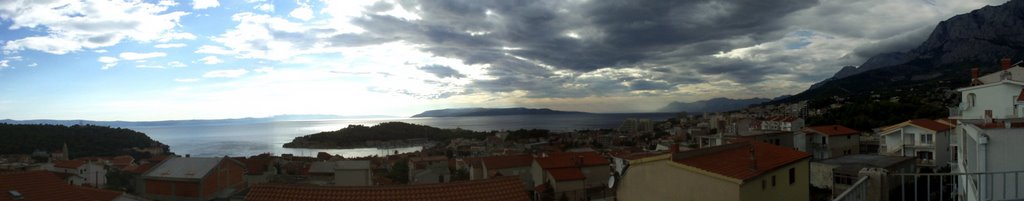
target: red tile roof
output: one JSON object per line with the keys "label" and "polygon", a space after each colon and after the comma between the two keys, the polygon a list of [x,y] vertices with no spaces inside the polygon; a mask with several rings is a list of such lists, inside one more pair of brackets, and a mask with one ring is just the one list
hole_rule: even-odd
{"label": "red tile roof", "polygon": [[1024,101],[1024,90],[1023,88],[1018,96],[1017,101]]}
{"label": "red tile roof", "polygon": [[809,131],[829,136],[841,136],[858,134],[860,132],[853,129],[840,125],[826,125],[824,126],[820,126],[806,127],[804,131]]}
{"label": "red tile roof", "polygon": [[74,200],[88,201],[95,200],[109,201],[103,197],[91,197],[92,193],[85,193],[57,178],[54,174],[43,171],[30,171],[28,172],[20,172],[0,173],[0,191],[2,191],[2,195],[0,195],[0,201],[13,201],[12,197],[7,193],[10,191],[16,191],[22,194],[23,199],[20,201],[27,201]]}
{"label": "red tile roof", "polygon": [[488,169],[493,170],[510,168],[523,167],[528,167],[532,164],[533,158],[531,155],[509,155],[507,156],[498,156],[486,157],[479,159],[484,163]]}
{"label": "red tile roof", "polygon": [[660,151],[656,152],[649,152],[629,153],[618,154],[614,156],[620,158],[627,160],[633,160],[650,157],[653,156],[661,155],[666,153],[668,152],[663,151]]}
{"label": "red tile roof", "polygon": [[75,189],[79,192],[83,194],[87,197],[97,200],[108,201],[116,199],[121,196],[123,192],[107,190],[95,188],[85,187],[77,187],[76,185]]}
{"label": "red tile roof", "polygon": [[596,152],[565,152],[549,154],[547,157],[536,158],[536,160],[541,167],[545,169],[556,168],[573,167],[577,166],[576,161],[581,159],[582,166],[588,166],[607,165],[611,162]]}
{"label": "red tile roof", "polygon": [[76,169],[82,166],[82,165],[86,164],[86,161],[82,160],[57,160],[53,162],[55,167],[59,168]]}
{"label": "red tile roof", "polygon": [[284,185],[266,184],[254,186],[246,197],[247,201],[338,201],[401,201],[405,200],[426,201],[464,201],[495,200],[526,201],[530,200],[527,193],[522,187],[522,183],[518,177],[500,177],[492,179],[436,184],[375,187],[332,187]]}
{"label": "red tile roof", "polygon": [[551,176],[555,181],[565,181],[580,180],[585,179],[585,175],[584,175],[579,168],[569,167],[570,168],[565,168],[545,169]]}
{"label": "red tile roof", "polygon": [[955,126],[942,123],[932,120],[928,119],[914,119],[909,121],[910,124],[916,125],[920,127],[934,131],[939,132],[950,130],[955,127]]}
{"label": "red tile roof", "polygon": [[[682,164],[724,176],[741,180],[745,180],[750,179],[771,171],[776,168],[790,164],[806,158],[810,157],[810,154],[794,150],[790,148],[754,141],[747,141],[737,143],[718,146],[709,148],[680,152],[673,157],[673,161]],[[755,162],[751,158],[751,150],[754,151],[756,162],[756,169],[753,168]]]}
{"label": "red tile roof", "polygon": [[118,156],[114,157],[110,160],[113,166],[125,166],[132,165],[135,159],[132,157],[128,155],[121,155],[123,156]]}

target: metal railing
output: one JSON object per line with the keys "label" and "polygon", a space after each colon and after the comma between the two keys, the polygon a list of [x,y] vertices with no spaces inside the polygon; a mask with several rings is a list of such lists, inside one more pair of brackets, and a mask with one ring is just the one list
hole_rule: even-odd
{"label": "metal railing", "polygon": [[890,193],[889,200],[937,200],[941,201],[954,200],[982,201],[995,200],[1024,200],[1024,187],[1020,185],[1024,180],[1024,171],[1012,171],[1010,172],[955,173],[928,173],[906,174],[890,174],[891,178],[884,184],[896,192]]}
{"label": "metal railing", "polygon": [[869,184],[870,183],[866,181],[870,178],[867,176],[863,176],[855,182],[852,186],[847,189],[838,196],[833,199],[833,201],[862,201],[867,200]]}

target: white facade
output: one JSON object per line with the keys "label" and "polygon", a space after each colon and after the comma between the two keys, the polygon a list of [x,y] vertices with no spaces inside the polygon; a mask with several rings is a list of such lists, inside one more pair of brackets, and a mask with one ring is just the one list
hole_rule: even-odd
{"label": "white facade", "polygon": [[86,162],[86,163],[76,168],[67,168],[55,167],[52,163],[45,166],[47,171],[59,173],[64,173],[72,175],[65,180],[70,184],[80,186],[84,184],[88,184],[100,187],[106,185],[107,181],[106,175],[107,171],[104,165],[91,162]]}
{"label": "white facade", "polygon": [[985,119],[987,113],[992,113],[989,117],[995,119],[1018,118],[1024,117],[1024,104],[1017,101],[1021,92],[1024,87],[1024,83],[1010,80],[1005,80],[998,82],[959,89],[957,90],[961,92],[961,102],[959,106],[959,111],[954,113],[950,118],[959,119]]}
{"label": "white facade", "polygon": [[[978,79],[975,83],[980,85],[957,89],[961,94],[961,102],[959,107],[951,109],[951,118],[958,120],[957,127],[952,135],[957,137],[953,141],[958,144],[949,148],[955,150],[953,171],[959,173],[977,173],[992,174],[996,176],[978,176],[969,174],[960,176],[959,182],[961,195],[968,200],[999,200],[1004,190],[1015,190],[1021,182],[1017,181],[1007,182],[997,176],[998,172],[1015,172],[1024,171],[1024,160],[1021,160],[1021,153],[1024,153],[1024,125],[1022,125],[1024,113],[1024,102],[1018,100],[1024,85],[1019,79],[1024,78],[1024,73],[1019,73],[1014,77],[1002,71],[998,71]],[[1021,72],[1020,67],[1013,67],[1008,72]]]}
{"label": "white facade", "polygon": [[949,131],[935,131],[911,125],[904,125],[880,134],[882,135],[880,150],[880,155],[901,156],[909,156],[917,158],[917,166],[930,167],[935,168],[945,166],[951,158],[949,140],[950,138]]}

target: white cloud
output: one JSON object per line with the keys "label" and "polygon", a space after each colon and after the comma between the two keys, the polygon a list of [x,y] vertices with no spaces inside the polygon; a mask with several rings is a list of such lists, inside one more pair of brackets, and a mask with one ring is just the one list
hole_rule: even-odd
{"label": "white cloud", "polygon": [[0,68],[4,68],[9,67],[9,60],[0,60]]}
{"label": "white cloud", "polygon": [[32,63],[27,66],[31,67],[35,67],[39,65],[36,63]]}
{"label": "white cloud", "polygon": [[255,69],[252,71],[259,73],[269,73],[274,71],[274,68],[268,67],[263,67]]}
{"label": "white cloud", "polygon": [[249,72],[248,70],[239,68],[240,69],[228,70],[220,70],[210,71],[202,75],[204,76],[201,77],[208,78],[233,78],[242,76],[248,73]]}
{"label": "white cloud", "polygon": [[177,48],[184,47],[187,45],[183,43],[165,43],[163,44],[158,44],[153,47],[158,48]]}
{"label": "white cloud", "polygon": [[108,52],[107,50],[103,49],[97,49],[99,50],[94,50],[95,53],[104,53]]}
{"label": "white cloud", "polygon": [[104,64],[101,69],[105,70],[108,69],[109,69],[117,65],[120,59],[114,57],[104,56],[103,56],[98,58],[98,61]]}
{"label": "white cloud", "polygon": [[158,5],[172,7],[178,5],[178,3],[173,0],[160,0],[158,4]]}
{"label": "white cloud", "polygon": [[138,68],[150,68],[161,69],[165,68],[164,66],[160,65],[152,65],[144,64],[140,64],[135,66]]}
{"label": "white cloud", "polygon": [[217,54],[222,55],[233,54],[236,52],[231,51],[219,46],[203,45],[198,48],[194,53],[211,54]]}
{"label": "white cloud", "polygon": [[275,8],[276,7],[272,4],[266,3],[258,5],[255,7],[254,7],[255,9],[260,10],[266,12],[274,12]]}
{"label": "white cloud", "polygon": [[86,49],[95,49],[112,46],[126,40],[142,42],[159,41],[166,41],[178,39],[195,39],[194,35],[177,30],[180,26],[180,18],[189,13],[181,11],[167,11],[168,5],[161,5],[139,1],[11,1],[0,7],[0,18],[10,23],[8,29],[12,30],[27,29],[42,33],[11,39],[3,44],[3,50],[8,53],[26,50],[35,50],[52,54],[65,54]]}
{"label": "white cloud", "polygon": [[210,65],[222,63],[224,62],[217,57],[215,56],[207,56],[200,59],[198,60],[204,64]]}
{"label": "white cloud", "polygon": [[161,52],[137,53],[133,52],[124,52],[119,55],[121,59],[128,60],[142,60],[151,58],[162,57],[166,56],[168,54]]}
{"label": "white cloud", "polygon": [[289,13],[291,17],[305,21],[307,21],[313,18],[313,12],[312,8],[308,5],[304,4],[301,4],[300,6]]}
{"label": "white cloud", "polygon": [[217,7],[221,4],[216,0],[194,0],[193,3],[193,9],[197,10]]}
{"label": "white cloud", "polygon": [[197,78],[177,78],[173,81],[187,83],[192,82],[196,82],[200,80]]}
{"label": "white cloud", "polygon": [[172,61],[167,64],[167,66],[174,67],[187,67],[187,65],[181,62],[177,61]]}
{"label": "white cloud", "polygon": [[[246,13],[233,14],[232,19],[240,23],[237,26],[211,39],[224,46],[202,46],[195,52],[211,54],[230,54],[240,58],[254,58],[279,61],[294,60],[298,55],[332,53],[338,52],[343,48],[332,46],[331,37],[341,33],[349,33],[340,31],[331,26],[315,23],[306,24],[293,22],[286,19],[262,14]],[[280,37],[280,33],[287,33],[288,37]]]}

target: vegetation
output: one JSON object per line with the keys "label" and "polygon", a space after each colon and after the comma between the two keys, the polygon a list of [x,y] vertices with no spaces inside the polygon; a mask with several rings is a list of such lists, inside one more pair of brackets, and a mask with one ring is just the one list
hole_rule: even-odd
{"label": "vegetation", "polygon": [[486,133],[460,129],[444,129],[421,125],[412,124],[400,122],[386,122],[370,127],[359,125],[351,125],[346,128],[335,131],[324,132],[303,136],[297,137],[290,142],[283,145],[287,148],[310,148],[308,147],[323,148],[358,147],[365,146],[365,142],[373,140],[382,141],[403,140],[420,138],[424,138],[433,141],[445,141],[456,138],[463,138],[482,139],[487,136]]}
{"label": "vegetation", "polygon": [[887,101],[858,101],[845,103],[839,108],[830,110],[821,116],[808,118],[808,125],[840,124],[855,129],[862,131],[869,131],[872,129],[895,124],[911,119],[916,119],[920,118],[931,119],[942,118],[948,116],[948,109],[942,104],[922,102],[919,100],[910,100],[895,102]]}
{"label": "vegetation", "polygon": [[507,138],[505,139],[509,141],[513,141],[521,139],[540,138],[545,138],[549,137],[552,133],[548,130],[540,129],[518,129],[520,130],[509,131]]}
{"label": "vegetation", "polygon": [[70,153],[69,158],[74,158],[86,156],[114,156],[126,154],[137,155],[130,149],[134,147],[150,147],[157,143],[145,134],[129,129],[90,125],[76,125],[72,126],[56,125],[29,125],[0,123],[0,154],[30,154],[37,150],[49,151],[60,150],[66,142]]}
{"label": "vegetation", "polygon": [[409,162],[405,159],[395,162],[391,169],[391,171],[385,176],[392,180],[403,184],[408,183],[409,177],[408,179],[408,174],[409,168],[407,164]]}

